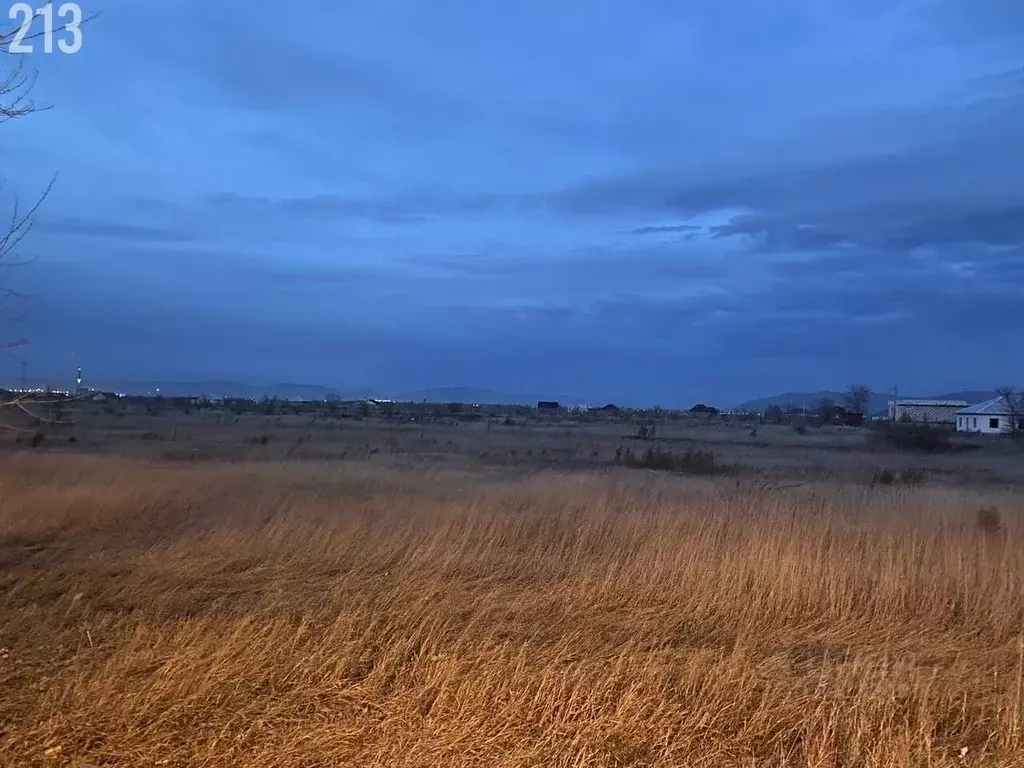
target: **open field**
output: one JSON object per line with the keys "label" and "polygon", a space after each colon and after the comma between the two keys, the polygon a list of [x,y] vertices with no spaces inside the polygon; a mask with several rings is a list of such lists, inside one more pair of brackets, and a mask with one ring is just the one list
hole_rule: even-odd
{"label": "open field", "polygon": [[[333,417],[321,407],[283,404],[270,414],[255,406],[240,414],[228,408],[182,409],[165,405],[151,413],[153,405],[75,403],[67,409],[72,425],[48,428],[39,452],[110,453],[164,462],[191,461],[271,461],[338,460],[368,462],[377,465],[531,472],[541,470],[603,471],[616,466],[616,456],[624,450],[643,451],[650,447],[679,454],[691,450],[712,450],[722,476],[769,483],[814,482],[869,484],[884,469],[899,473],[912,468],[926,484],[953,487],[1024,487],[1024,442],[1014,447],[1011,441],[982,436],[954,436],[956,451],[936,454],[895,450],[873,429],[829,426],[808,428],[801,434],[788,425],[760,425],[742,421],[679,417],[659,420],[656,441],[635,440],[643,414],[625,413],[611,417],[539,416],[528,409],[492,407],[489,414],[472,413],[448,414],[442,405],[426,411],[350,418]],[[0,454],[25,449],[33,433],[0,432]]]}
{"label": "open field", "polygon": [[[665,438],[712,446],[729,470],[701,476],[615,466],[614,453],[628,438],[629,425],[330,424],[287,417],[85,415],[35,449],[6,440],[0,462],[0,764],[14,766],[727,766],[1024,766],[1024,525],[1019,453],[910,456],[869,450],[863,430],[811,433],[679,426]],[[918,484],[872,485],[870,473],[897,464],[932,467]]]}

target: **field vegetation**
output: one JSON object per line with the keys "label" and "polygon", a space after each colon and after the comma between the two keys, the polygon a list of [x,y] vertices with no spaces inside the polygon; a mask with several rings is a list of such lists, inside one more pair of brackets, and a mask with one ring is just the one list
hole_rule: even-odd
{"label": "field vegetation", "polygon": [[1005,484],[853,483],[807,480],[787,487],[739,474],[685,474],[622,466],[582,469],[417,463],[374,455],[357,459],[192,460],[22,447],[0,463],[0,764],[14,766],[567,766],[1007,766],[1024,764],[1024,530],[1019,515],[1024,494]]}

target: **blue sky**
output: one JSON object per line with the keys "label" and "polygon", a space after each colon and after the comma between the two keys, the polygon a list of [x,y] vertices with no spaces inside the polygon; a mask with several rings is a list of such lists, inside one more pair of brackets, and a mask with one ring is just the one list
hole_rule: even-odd
{"label": "blue sky", "polygon": [[843,387],[853,381],[923,393],[1022,381],[1024,305],[1024,5],[1010,0],[773,0],[710,2],[453,2],[163,3],[83,0],[83,10],[103,12],[86,26],[80,53],[28,56],[38,75],[34,98],[52,109],[0,127],[5,211],[14,192],[28,199],[56,172],[59,179],[21,253],[36,260],[6,276],[28,299],[5,309],[5,336],[31,338],[31,347],[0,353],[0,376],[18,375],[22,358],[37,376],[66,377],[81,363],[95,378],[297,381],[394,393],[435,386],[474,386],[661,404],[728,403],[776,391]]}

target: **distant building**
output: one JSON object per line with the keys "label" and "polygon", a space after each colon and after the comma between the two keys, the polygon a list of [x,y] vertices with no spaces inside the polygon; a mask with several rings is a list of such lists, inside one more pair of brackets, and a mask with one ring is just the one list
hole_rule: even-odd
{"label": "distant building", "polygon": [[864,421],[864,415],[857,411],[838,405],[832,405],[827,408],[819,411],[818,416],[822,422],[838,426],[844,426],[859,427],[863,425]]}
{"label": "distant building", "polygon": [[561,407],[559,402],[555,401],[538,401],[537,406],[537,411],[546,411],[551,412],[560,410]]}
{"label": "distant building", "polygon": [[614,404],[610,403],[602,406],[588,408],[592,412],[597,412],[616,413],[621,412],[621,408]]}
{"label": "distant building", "polygon": [[900,399],[889,401],[889,420],[896,422],[906,422],[918,424],[936,424],[955,425],[958,411],[968,406],[967,400],[948,400]]}
{"label": "distant building", "polygon": [[984,402],[966,407],[956,412],[956,427],[958,432],[989,434],[1007,434],[1013,432],[1013,421],[1016,416],[1018,430],[1024,430],[1024,415],[1013,413],[1005,397],[1000,396]]}

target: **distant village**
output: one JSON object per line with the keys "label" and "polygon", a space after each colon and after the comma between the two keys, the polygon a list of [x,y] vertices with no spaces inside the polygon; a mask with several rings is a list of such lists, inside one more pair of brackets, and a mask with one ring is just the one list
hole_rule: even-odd
{"label": "distant village", "polygon": [[772,404],[760,409],[725,410],[699,403],[688,409],[635,408],[609,403],[601,406],[567,404],[550,400],[538,400],[535,405],[479,403],[400,402],[381,398],[346,400],[333,394],[321,399],[283,398],[267,395],[260,398],[205,394],[164,396],[159,389],[142,395],[99,390],[86,386],[79,367],[75,387],[60,389],[45,387],[20,387],[0,390],[0,399],[25,399],[89,402],[111,408],[118,403],[142,405],[151,413],[172,409],[190,410],[208,408],[226,409],[239,414],[249,412],[277,415],[287,413],[333,416],[339,418],[444,418],[471,421],[498,416],[576,419],[613,418],[671,421],[693,418],[741,423],[860,427],[867,422],[888,422],[895,425],[916,425],[968,434],[997,435],[1024,433],[1024,399],[1011,388],[1003,388],[990,399],[970,404],[967,400],[891,398],[887,411],[867,413],[870,390],[862,386],[852,387],[844,405],[825,397],[811,404]]}

